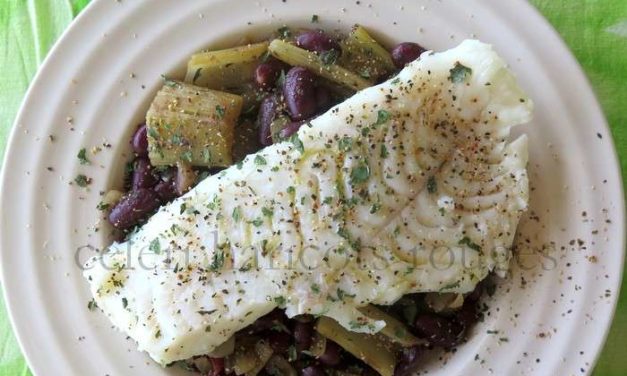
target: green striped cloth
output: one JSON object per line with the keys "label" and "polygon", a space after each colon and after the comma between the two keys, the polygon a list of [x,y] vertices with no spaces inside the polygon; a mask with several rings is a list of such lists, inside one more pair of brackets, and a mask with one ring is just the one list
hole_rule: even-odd
{"label": "green striped cloth", "polygon": [[[531,0],[561,34],[586,71],[599,97],[611,126],[621,160],[623,177],[627,176],[627,0]],[[50,47],[79,11],[86,6],[89,0],[0,0],[0,71],[2,75],[0,82],[0,157],[4,154],[8,134],[16,112],[29,83]],[[627,376],[627,290],[623,288],[616,317],[609,338],[594,374],[598,376]],[[0,375],[31,375],[13,335],[2,301],[0,301]]]}

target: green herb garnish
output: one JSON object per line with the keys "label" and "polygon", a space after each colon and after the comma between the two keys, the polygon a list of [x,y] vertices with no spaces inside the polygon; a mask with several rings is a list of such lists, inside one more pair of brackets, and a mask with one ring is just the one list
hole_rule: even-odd
{"label": "green herb garnish", "polygon": [[381,125],[386,123],[391,118],[391,114],[388,111],[384,110],[379,110],[377,113],[377,120],[375,124],[376,125]]}
{"label": "green herb garnish", "polygon": [[381,204],[379,203],[375,203],[371,206],[370,210],[370,214],[374,214],[380,210],[381,208]]}
{"label": "green herb garnish", "polygon": [[259,166],[264,165],[268,164],[267,163],[266,159],[262,156],[260,155],[256,155],[254,159],[254,163]]}
{"label": "green herb garnish", "polygon": [[325,51],[320,54],[320,59],[323,64],[324,65],[328,66],[329,65],[335,64],[338,59],[340,55],[339,51],[338,51],[334,49],[330,49],[332,50]]}
{"label": "green herb garnish", "polygon": [[191,150],[188,150],[181,153],[181,160],[191,163],[193,159],[193,154]]}
{"label": "green herb garnish", "polygon": [[223,119],[225,115],[225,108],[219,105],[216,105],[216,109],[215,107],[217,117],[220,119]]}
{"label": "green herb garnish", "polygon": [[235,222],[239,222],[241,218],[241,210],[239,206],[237,207],[235,207],[232,212],[232,218]]}
{"label": "green herb garnish", "polygon": [[225,257],[224,252],[220,251],[218,251],[213,254],[211,266],[210,264],[209,268],[211,271],[216,272],[220,270],[224,265],[225,261]]}
{"label": "green herb garnish", "polygon": [[160,254],[161,250],[160,242],[158,238],[156,238],[152,240],[149,245],[149,250],[154,253],[156,254]]}
{"label": "green herb garnish", "polygon": [[388,157],[389,155],[389,153],[386,146],[387,145],[381,144],[380,151],[380,157],[384,159]]}
{"label": "green herb garnish", "polygon": [[437,192],[437,183],[434,176],[430,176],[427,181],[427,185],[426,185],[428,193],[432,194]]}
{"label": "green herb garnish", "polygon": [[181,87],[180,83],[176,81],[169,78],[163,74],[161,74],[161,77],[164,82],[164,85],[170,87],[175,88],[179,88]]}
{"label": "green herb garnish", "polygon": [[111,205],[103,202],[100,202],[96,207],[98,210],[103,211],[107,210],[110,206]]}
{"label": "green herb garnish", "polygon": [[350,137],[343,137],[343,138],[339,140],[338,145],[339,150],[342,152],[347,152],[351,150],[353,145],[353,139]]}
{"label": "green herb garnish", "polygon": [[211,152],[209,149],[203,149],[202,152],[202,158],[205,163],[210,163],[212,159]]}
{"label": "green herb garnish", "polygon": [[294,145],[295,149],[299,151],[301,154],[304,153],[304,146],[302,142],[296,133],[295,132],[290,138],[291,143]]}
{"label": "green herb garnish", "polygon": [[90,311],[92,311],[98,308],[98,306],[95,300],[93,299],[88,302],[87,307]]}
{"label": "green herb garnish", "polygon": [[148,127],[147,130],[148,135],[152,138],[155,139],[159,138],[159,134],[158,133],[154,128],[150,127]]}
{"label": "green herb garnish", "polygon": [[351,177],[351,183],[354,184],[359,184],[365,182],[369,179],[370,175],[370,170],[368,164],[362,162],[356,167],[351,170],[350,179]]}
{"label": "green herb garnish", "polygon": [[461,83],[465,81],[472,73],[472,69],[463,65],[457,61],[454,67],[449,70],[450,74],[449,76],[449,80],[454,83]]}
{"label": "green herb garnish", "polygon": [[89,178],[86,176],[82,174],[78,174],[74,180],[74,182],[80,187],[87,187],[90,183],[91,185],[91,178]]}
{"label": "green herb garnish", "polygon": [[90,162],[86,155],[86,150],[87,149],[83,148],[78,152],[77,157],[81,165],[86,165],[90,164]]}
{"label": "green herb garnish", "polygon": [[281,306],[285,305],[286,301],[286,299],[282,296],[278,296],[274,298],[274,302],[278,305]]}

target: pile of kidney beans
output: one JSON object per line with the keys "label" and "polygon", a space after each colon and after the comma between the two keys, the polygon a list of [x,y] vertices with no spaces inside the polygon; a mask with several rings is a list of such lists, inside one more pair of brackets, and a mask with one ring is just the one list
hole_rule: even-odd
{"label": "pile of kidney beans", "polygon": [[[404,296],[402,301],[390,307],[380,307],[404,323],[413,334],[427,341],[428,345],[406,348],[399,355],[394,376],[411,376],[424,366],[424,354],[435,348],[450,350],[465,340],[468,330],[481,318],[478,303],[484,288],[480,283],[473,292],[465,297],[464,304],[459,310],[445,314],[430,311],[424,300],[425,294],[413,294]],[[377,375],[377,373],[360,360],[347,352],[334,342],[327,340],[325,351],[320,357],[314,357],[302,351],[309,349],[313,341],[315,320],[312,316],[302,316],[289,320],[281,309],[276,309],[236,334],[236,347],[238,336],[255,337],[267,341],[275,353],[288,359],[290,348],[296,349],[297,358],[290,363],[300,376],[326,376],[325,369],[350,370],[350,374],[369,375]],[[208,376],[219,376],[226,375],[224,358],[210,358],[214,371]],[[408,304],[413,304],[414,313],[410,316],[402,312],[408,309]],[[270,374],[265,370],[258,374],[264,376]]]}
{"label": "pile of kidney beans", "polygon": [[[257,66],[254,75],[254,80],[262,99],[256,113],[246,114],[247,117],[255,117],[259,135],[258,141],[253,142],[261,147],[272,144],[271,124],[280,115],[288,116],[290,120],[286,127],[281,130],[279,136],[285,139],[297,131],[302,124],[328,109],[340,99],[334,96],[315,74],[302,67],[291,67],[276,59],[270,57]],[[111,210],[108,217],[110,223],[117,229],[128,230],[141,223],[159,207],[184,193],[185,189],[181,188],[181,173],[176,167],[166,168],[156,168],[151,165],[148,156],[147,126],[142,123],[132,137],[131,143],[135,158],[129,165],[127,180],[127,192]],[[320,30],[303,31],[295,37],[295,43],[300,47],[318,54],[333,52],[337,59],[342,53],[340,45],[335,38]],[[417,58],[426,50],[416,43],[405,42],[394,47],[390,53],[396,67],[400,69]]]}
{"label": "pile of kidney beans", "polygon": [[148,145],[146,125],[140,125],[130,141],[135,157],[133,161],[128,164],[127,169],[126,187],[128,191],[111,210],[108,217],[110,223],[116,228],[126,230],[138,224],[160,206],[178,196],[176,185],[176,168],[156,169],[152,166],[148,157]]}

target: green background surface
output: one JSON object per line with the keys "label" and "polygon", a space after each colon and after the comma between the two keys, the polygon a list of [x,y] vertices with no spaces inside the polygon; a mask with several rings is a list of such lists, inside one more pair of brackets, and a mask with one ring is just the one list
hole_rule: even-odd
{"label": "green background surface", "polygon": [[[627,0],[530,0],[560,33],[585,70],[598,96],[610,124],[621,162],[624,181],[627,176]],[[51,46],[80,10],[86,6],[89,0],[0,0],[0,157],[4,154],[7,137],[17,110],[29,83]],[[623,289],[620,296],[618,310],[606,345],[594,372],[598,376],[627,376],[627,289]],[[9,321],[0,296],[0,375],[31,375],[13,335]]]}

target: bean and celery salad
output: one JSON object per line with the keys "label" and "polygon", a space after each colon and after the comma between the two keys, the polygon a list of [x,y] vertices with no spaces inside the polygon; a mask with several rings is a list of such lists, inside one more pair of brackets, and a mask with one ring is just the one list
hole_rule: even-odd
{"label": "bean and celery salad", "polygon": [[[180,80],[163,76],[164,83],[154,99],[146,115],[146,122],[138,127],[131,140],[134,159],[128,163],[125,192],[113,190],[106,193],[99,208],[106,211],[110,224],[122,234],[130,234],[161,206],[182,195],[202,179],[242,160],[246,155],[288,138],[310,120],[358,91],[388,79],[426,50],[412,42],[402,43],[389,50],[374,39],[365,28],[357,25],[345,36],[318,30],[300,30],[282,27],[268,40],[216,51],[201,52],[191,57],[185,77]],[[451,349],[464,340],[468,330],[480,317],[478,301],[486,285],[485,281],[468,295],[431,293],[407,295],[390,307],[367,306],[368,316],[386,321],[386,327],[375,336],[348,331],[329,318],[304,315],[288,319],[282,310],[276,309],[239,332],[213,353],[175,363],[189,370],[204,375],[301,375],[310,376],[379,374],[376,370],[393,369],[396,376],[411,375],[420,369],[424,353],[433,348]]]}

